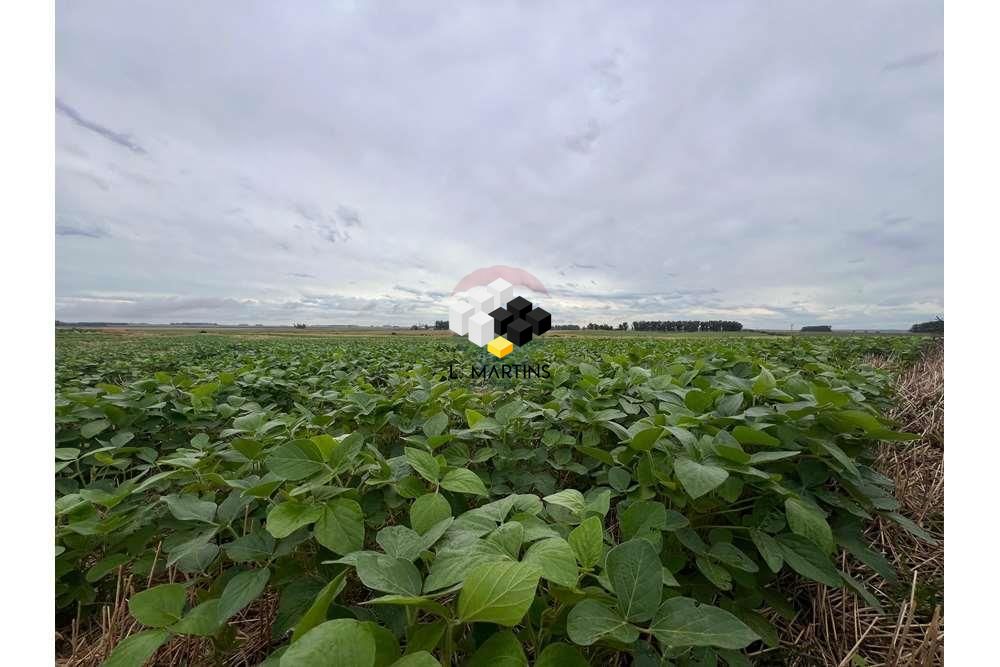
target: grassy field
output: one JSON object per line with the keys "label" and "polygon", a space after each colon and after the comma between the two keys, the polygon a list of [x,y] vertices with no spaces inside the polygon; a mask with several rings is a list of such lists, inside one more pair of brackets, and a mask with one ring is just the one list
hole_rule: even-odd
{"label": "grassy field", "polygon": [[481,377],[481,368],[502,363],[461,338],[440,332],[142,328],[56,331],[56,647],[62,664],[267,664],[271,665],[598,664],[893,664],[913,659],[934,665],[940,646],[940,582],[924,579],[943,527],[941,509],[927,503],[927,490],[893,473],[892,466],[921,466],[912,456],[943,447],[943,436],[927,425],[926,392],[906,395],[900,382],[928,361],[933,340],[918,336],[860,336],[553,332],[506,357],[502,364],[537,370],[529,376]]}

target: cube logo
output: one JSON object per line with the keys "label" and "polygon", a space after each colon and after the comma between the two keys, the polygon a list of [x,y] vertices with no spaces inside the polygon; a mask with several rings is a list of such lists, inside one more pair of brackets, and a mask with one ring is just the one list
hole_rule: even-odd
{"label": "cube logo", "polygon": [[[479,347],[486,346],[488,351],[499,359],[512,352],[514,348],[527,344],[535,337],[542,335],[551,329],[551,315],[545,309],[535,306],[523,296],[514,297],[512,283],[500,275],[485,285],[475,285],[467,289],[458,301],[451,306],[449,316],[449,330],[466,337]],[[503,273],[502,268],[526,274],[522,270],[505,267],[491,267],[495,273]]]}

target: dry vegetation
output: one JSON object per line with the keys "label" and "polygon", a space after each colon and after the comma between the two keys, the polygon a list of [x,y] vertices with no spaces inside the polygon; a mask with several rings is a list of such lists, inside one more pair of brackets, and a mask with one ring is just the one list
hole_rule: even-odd
{"label": "dry vegetation", "polygon": [[[901,370],[897,380],[895,406],[891,414],[902,430],[922,435],[918,442],[880,443],[875,466],[894,481],[902,513],[912,518],[938,540],[934,546],[921,542],[895,524],[877,519],[867,532],[872,548],[882,553],[900,575],[900,585],[890,588],[873,570],[850,557],[842,554],[840,567],[874,591],[885,612],[880,613],[847,589],[835,590],[801,581],[790,589],[812,611],[790,623],[775,619],[782,631],[782,645],[795,665],[926,666],[943,664],[944,638],[943,601],[944,555],[944,476],[943,445],[944,417],[944,356],[943,339],[928,347],[917,362]],[[866,362],[876,366],[891,367],[895,360],[871,355]]]}

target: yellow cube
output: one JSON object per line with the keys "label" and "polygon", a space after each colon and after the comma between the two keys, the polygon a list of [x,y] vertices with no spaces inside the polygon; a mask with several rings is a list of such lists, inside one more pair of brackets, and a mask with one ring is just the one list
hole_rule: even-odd
{"label": "yellow cube", "polygon": [[502,358],[513,351],[513,343],[502,337],[496,337],[487,345],[487,349],[490,353],[499,358]]}

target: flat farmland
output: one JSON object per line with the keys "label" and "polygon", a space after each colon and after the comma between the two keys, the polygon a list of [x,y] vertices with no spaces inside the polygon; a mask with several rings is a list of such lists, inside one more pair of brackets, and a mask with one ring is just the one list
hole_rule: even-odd
{"label": "flat farmland", "polygon": [[[872,526],[889,526],[915,544],[936,545],[942,519],[935,514],[915,516],[899,501],[895,481],[878,462],[880,446],[902,451],[920,441],[899,418],[898,378],[926,355],[934,339],[910,335],[633,334],[613,332],[553,332],[499,360],[464,339],[440,332],[148,329],[57,331],[55,472],[57,652],[63,664],[449,665],[454,664],[786,664],[804,660],[788,631],[811,605],[803,590],[841,595],[892,615],[891,600],[915,598],[908,577],[871,539]],[[492,365],[538,369],[527,376],[481,376]],[[934,603],[909,610],[925,626]]]}

